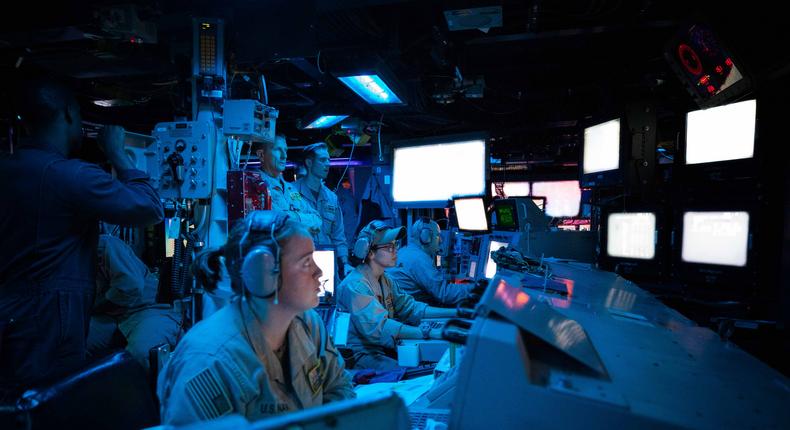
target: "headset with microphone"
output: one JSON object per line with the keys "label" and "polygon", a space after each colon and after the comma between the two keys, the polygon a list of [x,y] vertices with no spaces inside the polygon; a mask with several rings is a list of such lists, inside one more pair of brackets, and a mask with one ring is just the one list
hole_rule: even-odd
{"label": "headset with microphone", "polygon": [[281,286],[280,277],[280,247],[275,236],[287,222],[289,215],[279,211],[255,211],[246,219],[246,229],[239,243],[239,256],[244,254],[244,245],[251,231],[264,233],[268,232],[272,240],[265,244],[257,244],[250,249],[244,257],[241,267],[240,276],[242,283],[243,293],[258,298],[268,299],[273,296],[275,305],[279,302],[278,293]]}
{"label": "headset with microphone", "polygon": [[365,260],[369,252],[377,234],[382,231],[390,228],[385,222],[378,220],[372,221],[361,230],[355,243],[353,250],[353,255],[357,258],[363,261]]}

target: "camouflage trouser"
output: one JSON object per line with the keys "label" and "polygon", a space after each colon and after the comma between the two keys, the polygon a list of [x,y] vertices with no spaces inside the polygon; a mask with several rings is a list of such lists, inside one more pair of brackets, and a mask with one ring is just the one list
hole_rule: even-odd
{"label": "camouflage trouser", "polygon": [[103,315],[95,315],[91,317],[87,343],[88,353],[92,355],[97,355],[110,348],[123,346],[124,340],[129,353],[147,370],[149,366],[148,355],[150,349],[158,345],[165,343],[175,346],[181,332],[180,315],[168,306],[162,305],[137,311],[118,317]]}

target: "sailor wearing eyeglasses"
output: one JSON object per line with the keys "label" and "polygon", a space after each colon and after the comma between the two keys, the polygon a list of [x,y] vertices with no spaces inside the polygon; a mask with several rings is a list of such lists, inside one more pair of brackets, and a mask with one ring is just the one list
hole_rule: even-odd
{"label": "sailor wearing eyeglasses", "polygon": [[362,262],[342,281],[337,290],[337,305],[339,310],[350,313],[351,322],[349,330],[347,345],[354,353],[355,368],[363,368],[381,370],[390,370],[398,366],[395,354],[396,344],[399,339],[440,339],[440,329],[430,329],[426,326],[422,328],[418,327],[422,318],[447,318],[456,316],[456,310],[437,308],[415,300],[409,295],[403,292],[383,271],[387,268],[394,267],[397,261],[397,251],[401,240],[405,235],[405,227],[393,228],[381,221],[374,220],[360,231],[354,246],[353,253]]}

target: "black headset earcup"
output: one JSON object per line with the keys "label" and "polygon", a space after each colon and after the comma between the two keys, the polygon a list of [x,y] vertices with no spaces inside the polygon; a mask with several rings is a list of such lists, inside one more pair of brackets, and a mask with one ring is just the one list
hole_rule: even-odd
{"label": "black headset earcup", "polygon": [[353,251],[353,255],[360,260],[364,260],[367,256],[370,249],[370,240],[365,235],[360,235],[360,236],[355,243]]}
{"label": "black headset earcup", "polygon": [[263,298],[267,297],[273,294],[278,288],[279,274],[277,266],[276,258],[271,249],[265,246],[257,246],[248,252],[244,259],[241,270],[241,276],[244,288],[253,296]]}

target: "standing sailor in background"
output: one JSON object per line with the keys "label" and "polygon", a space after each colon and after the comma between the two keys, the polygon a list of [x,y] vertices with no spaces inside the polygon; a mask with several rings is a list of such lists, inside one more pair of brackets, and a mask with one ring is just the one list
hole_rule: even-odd
{"label": "standing sailor in background", "polygon": [[287,147],[286,138],[282,135],[277,135],[274,143],[264,143],[262,148],[256,151],[261,163],[261,175],[267,186],[271,199],[272,209],[289,213],[293,219],[303,224],[315,239],[320,232],[322,222],[320,217],[304,200],[298,190],[290,183],[285,181],[281,174],[286,168]]}
{"label": "standing sailor in background", "polygon": [[438,223],[425,217],[417,220],[410,229],[410,239],[408,245],[399,252],[397,266],[387,269],[386,273],[396,282],[403,291],[413,296],[416,300],[439,306],[454,306],[470,296],[474,284],[448,284],[435,265],[435,259],[438,254],[441,243],[441,231]]}
{"label": "standing sailor in background", "polygon": [[441,329],[431,329],[426,325],[418,327],[423,318],[448,318],[457,316],[456,310],[432,307],[416,300],[401,290],[398,285],[387,276],[385,269],[395,267],[400,240],[406,235],[404,227],[392,228],[380,220],[373,220],[360,231],[354,247],[354,256],[363,261],[338,287],[337,304],[339,310],[350,313],[350,324],[347,346],[353,350],[357,368],[366,368],[380,370],[390,370],[398,366],[397,361],[394,357],[396,344],[399,339],[441,339]]}
{"label": "standing sailor in background", "polygon": [[330,163],[330,158],[327,146],[323,141],[306,146],[303,151],[303,164],[308,174],[302,178],[293,183],[304,199],[319,215],[322,219],[322,227],[316,241],[317,246],[334,246],[335,254],[341,261],[346,275],[354,269],[349,263],[348,248],[346,241],[344,228],[343,215],[339,206],[337,195],[324,185],[323,181],[328,177]]}

